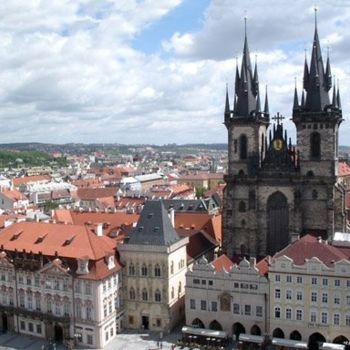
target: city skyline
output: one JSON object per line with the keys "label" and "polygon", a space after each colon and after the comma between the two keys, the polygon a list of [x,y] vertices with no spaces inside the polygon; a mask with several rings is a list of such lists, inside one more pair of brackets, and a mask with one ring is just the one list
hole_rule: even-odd
{"label": "city skyline", "polygon": [[[240,65],[243,46],[245,15],[248,22],[248,40],[253,63],[257,55],[261,100],[267,84],[271,115],[279,112],[289,119],[292,113],[295,77],[300,95],[305,51],[309,62],[314,28],[314,4],[301,0],[294,1],[291,7],[277,1],[269,2],[269,7],[262,1],[236,1],[234,8],[231,1],[197,1],[183,0],[155,1],[75,1],[57,1],[45,3],[16,0],[0,8],[1,24],[0,64],[2,69],[0,73],[1,104],[0,116],[3,126],[0,136],[0,143],[15,142],[44,142],[65,143],[69,142],[142,144],[191,143],[226,143],[226,133],[223,121],[225,87],[227,82],[232,97],[236,57]],[[349,79],[347,47],[346,42],[350,35],[345,23],[350,16],[350,1],[318,1],[318,28],[324,60],[329,50],[332,72],[339,81],[344,119],[350,106],[347,97],[349,93]],[[340,128],[340,145],[350,145],[346,135],[350,130],[349,122],[345,120]],[[294,126],[287,120],[287,129],[295,136]]]}

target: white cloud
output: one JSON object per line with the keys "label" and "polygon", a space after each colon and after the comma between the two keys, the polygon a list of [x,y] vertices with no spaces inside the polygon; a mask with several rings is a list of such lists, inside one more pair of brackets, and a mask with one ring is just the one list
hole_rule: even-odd
{"label": "white cloud", "polygon": [[[223,124],[223,105],[226,81],[232,95],[235,67],[235,56],[242,56],[244,9],[248,10],[248,36],[253,60],[257,52],[261,90],[263,96],[264,85],[268,84],[271,111],[290,116],[295,75],[300,88],[304,56],[304,47],[311,48],[313,32],[313,18],[312,9],[307,1],[296,0],[291,7],[274,0],[268,6],[262,0],[250,0],[248,8],[245,1],[237,0],[234,7],[231,0],[213,0],[205,13],[201,29],[196,32],[182,32],[179,28],[161,43],[161,52],[147,55],[133,47],[133,39],[181,4],[182,0],[79,0],[75,1],[63,0],[42,1],[30,0],[5,0],[0,5],[0,119],[2,123],[0,142],[40,141],[47,142],[122,142],[126,143],[211,142],[227,142],[227,137]],[[348,100],[350,68],[347,42],[350,36],[347,24],[350,16],[349,1],[338,1],[331,3],[320,1],[318,25],[323,47],[329,44],[333,72],[339,77],[343,99],[344,115],[350,108]],[[346,122],[341,130],[350,130]]]}

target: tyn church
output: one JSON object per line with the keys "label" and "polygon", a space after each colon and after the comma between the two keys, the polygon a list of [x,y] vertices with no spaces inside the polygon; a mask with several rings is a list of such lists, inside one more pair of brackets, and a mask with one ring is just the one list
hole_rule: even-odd
{"label": "tyn church", "polygon": [[342,121],[342,111],[339,90],[334,87],[332,101],[330,101],[329,92],[332,88],[332,80],[329,56],[324,67],[316,23],[315,28],[310,66],[305,57],[303,83],[303,89],[300,100],[296,87],[294,93],[293,116],[297,139],[296,146],[293,146],[283,126],[283,117],[279,114],[271,118],[275,122],[269,131],[270,121],[268,98],[266,93],[263,109],[260,100],[257,64],[252,68],[246,33],[240,73],[236,66],[235,88],[232,109],[227,90],[224,117],[224,123],[228,131],[228,172],[225,177],[226,187],[224,195],[223,234],[223,252],[232,257],[239,255],[262,256],[274,254],[301,235],[308,233],[330,239],[335,231],[345,231],[346,223],[344,202],[345,192],[341,184],[337,182],[338,162],[338,137],[339,127]]}

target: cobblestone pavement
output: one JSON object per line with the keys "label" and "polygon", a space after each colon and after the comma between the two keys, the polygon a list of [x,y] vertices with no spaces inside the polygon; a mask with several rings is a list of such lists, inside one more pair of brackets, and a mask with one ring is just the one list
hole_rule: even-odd
{"label": "cobblestone pavement", "polygon": [[[181,338],[181,331],[176,331],[162,337],[162,341],[160,341],[160,333],[150,332],[137,332],[125,331],[112,340],[103,350],[160,350],[158,349],[167,350],[171,350],[177,340]],[[45,340],[38,338],[13,333],[0,334],[0,350],[43,350],[41,349],[49,350],[67,350],[63,345],[56,345],[50,344]],[[76,349],[80,350],[85,349],[84,347],[77,347]],[[182,348],[182,350],[190,350],[187,348]],[[175,347],[176,350],[180,349],[179,347]],[[196,350],[193,347],[192,350]]]}

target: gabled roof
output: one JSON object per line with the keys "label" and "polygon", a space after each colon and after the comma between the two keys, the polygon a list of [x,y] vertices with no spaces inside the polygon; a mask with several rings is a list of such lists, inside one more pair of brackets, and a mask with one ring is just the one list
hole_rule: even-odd
{"label": "gabled roof", "polygon": [[108,255],[114,254],[115,242],[111,239],[107,237],[97,237],[91,230],[84,226],[46,223],[28,222],[20,222],[12,225],[2,230],[0,236],[0,244],[4,250],[15,251],[14,250],[32,252],[38,255],[40,251],[43,255],[52,256],[57,255],[61,257],[73,258],[77,259],[86,257],[90,260],[98,260]]}
{"label": "gabled roof", "polygon": [[181,239],[178,235],[171,223],[167,211],[164,206],[163,201],[157,200],[151,200],[146,202],[143,209],[139,220],[136,226],[132,231],[126,244],[146,245],[169,246],[173,244]]}
{"label": "gabled roof", "polygon": [[224,268],[228,273],[231,270],[234,264],[225,254],[223,254],[212,262],[212,264],[217,272],[221,272]]}
{"label": "gabled roof", "polygon": [[113,187],[110,187],[106,188],[79,188],[77,192],[77,197],[82,200],[95,200],[101,198],[112,197],[117,193],[118,189],[119,188]]}
{"label": "gabled roof", "polygon": [[292,243],[282,250],[274,255],[274,259],[279,257],[286,256],[293,260],[294,264],[299,265],[303,265],[307,259],[317,258],[324,263],[327,267],[333,267],[335,262],[345,259],[350,260],[349,251],[344,251],[344,252],[340,249],[326,242],[311,235],[306,235],[298,240]]}
{"label": "gabled roof", "polygon": [[34,176],[28,176],[15,178],[12,180],[15,187],[18,187],[23,184],[39,182],[47,181],[47,182],[51,180],[51,177],[47,175],[36,175]]}

